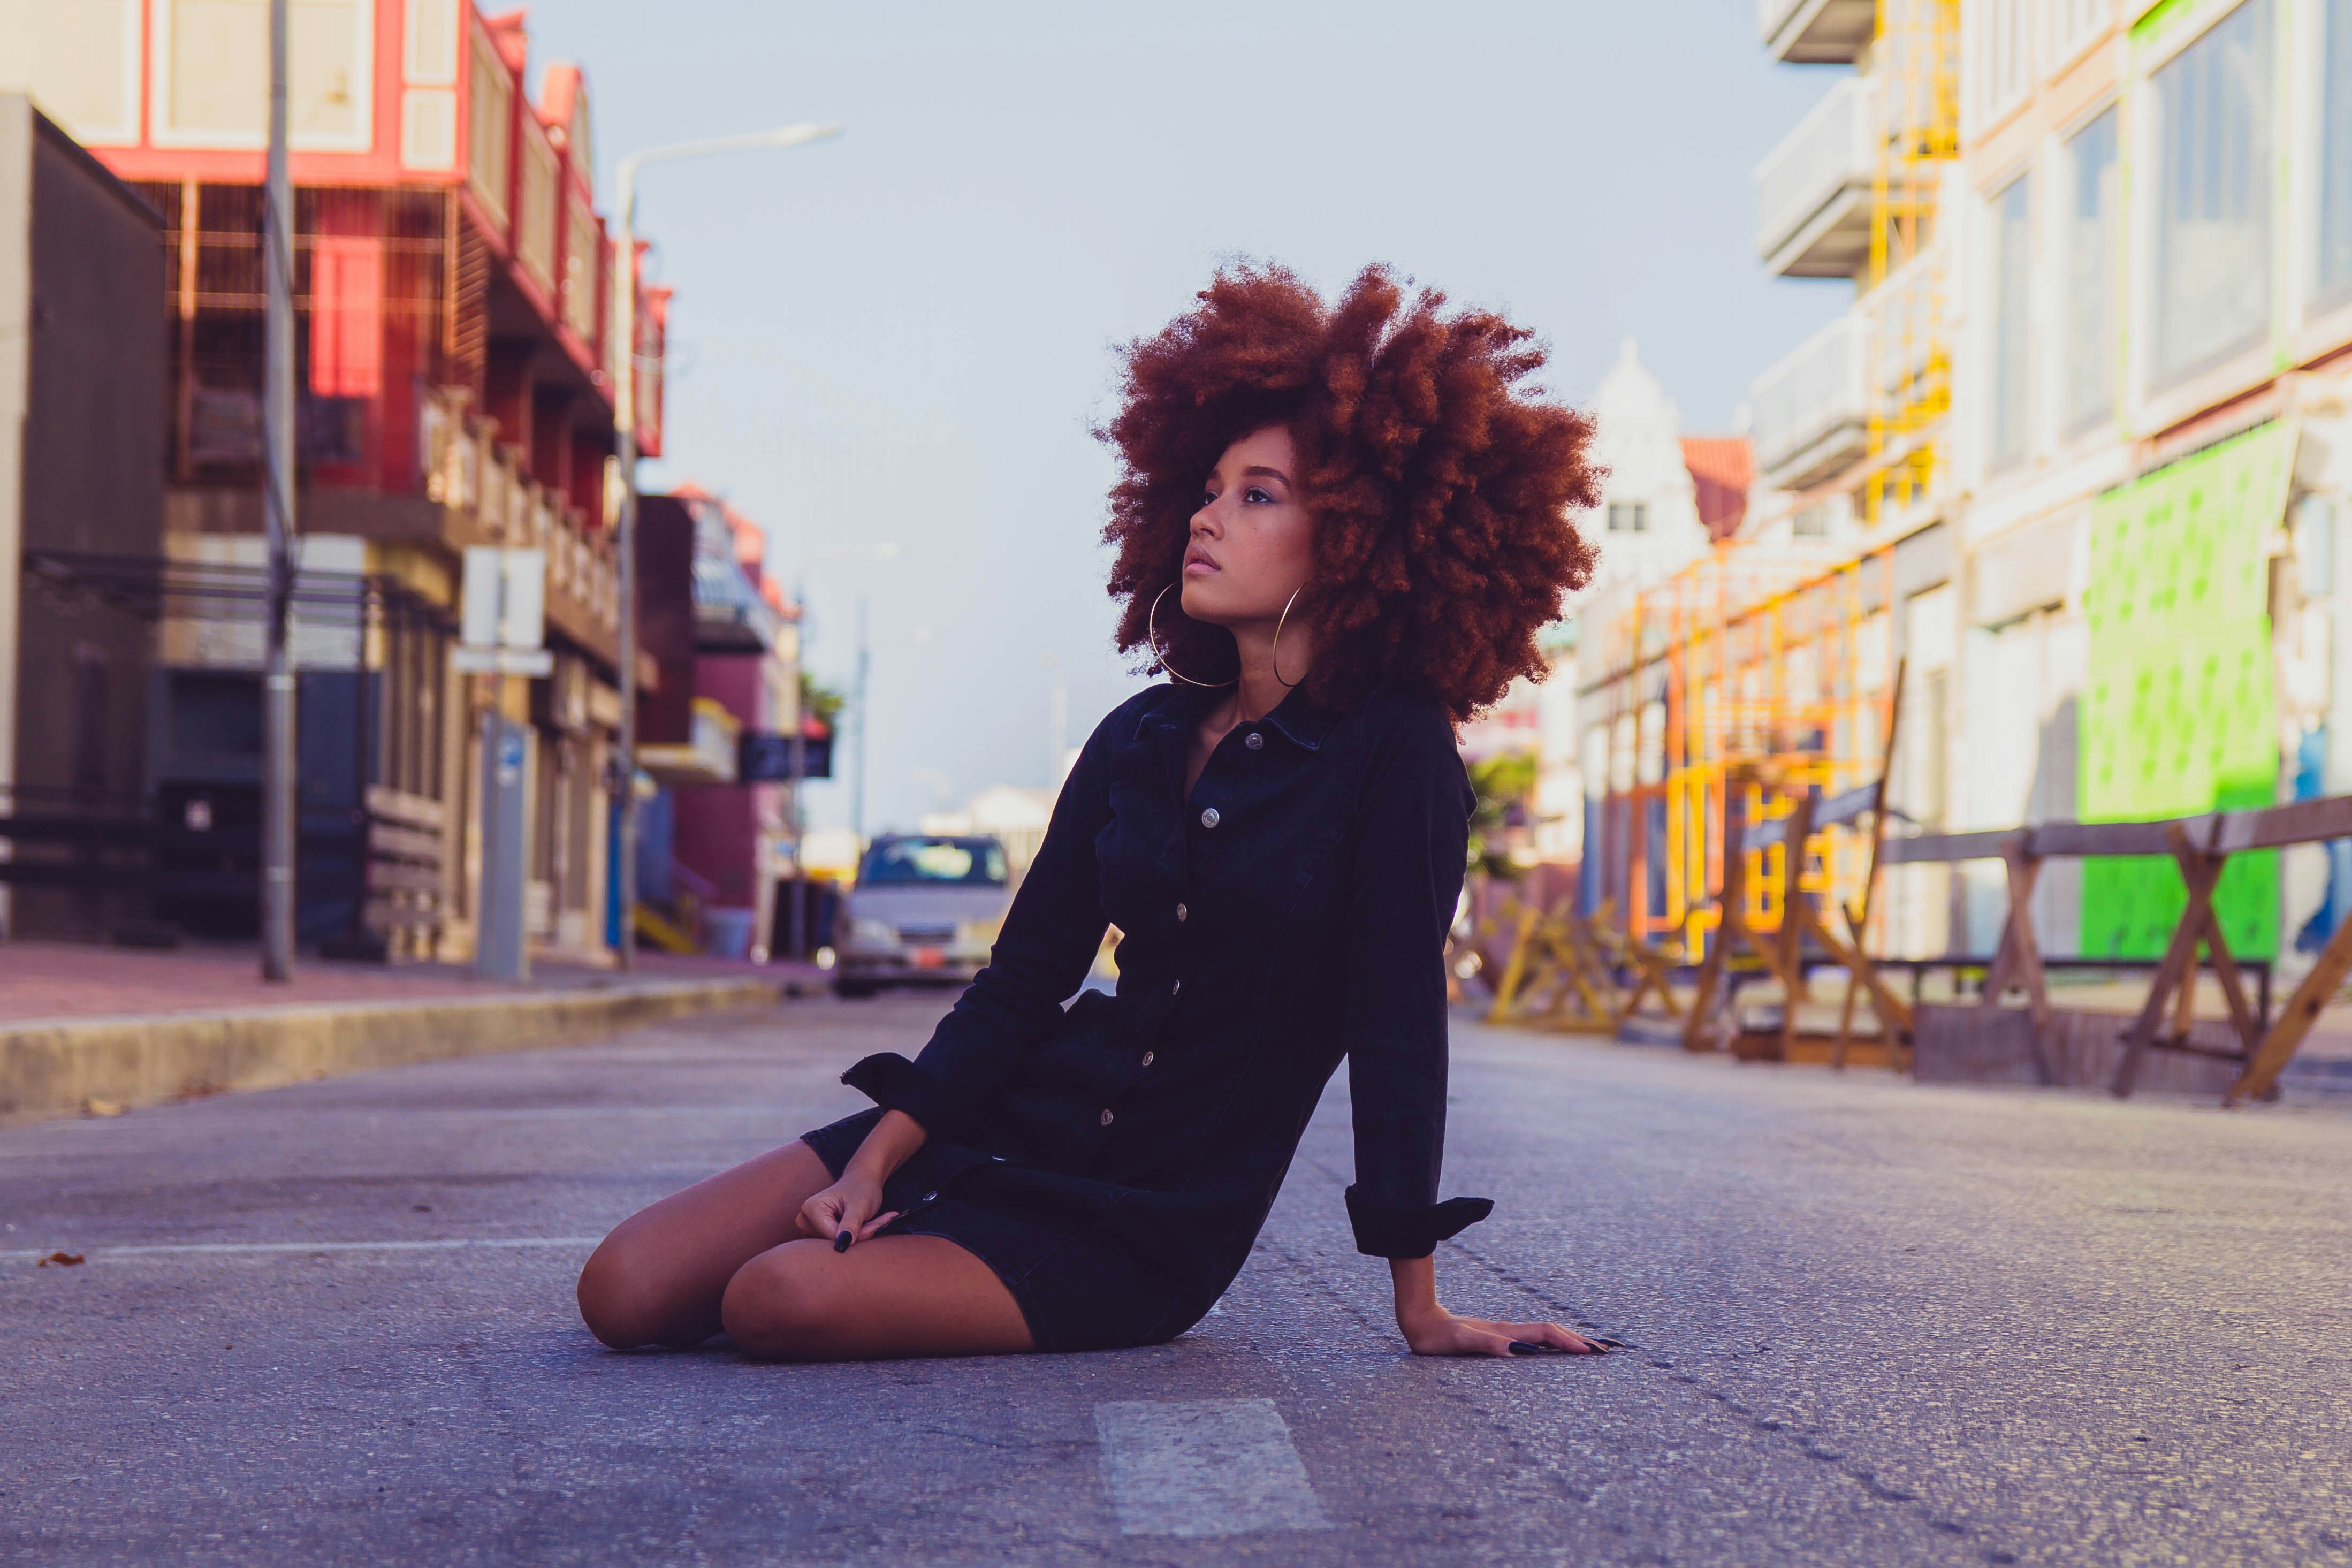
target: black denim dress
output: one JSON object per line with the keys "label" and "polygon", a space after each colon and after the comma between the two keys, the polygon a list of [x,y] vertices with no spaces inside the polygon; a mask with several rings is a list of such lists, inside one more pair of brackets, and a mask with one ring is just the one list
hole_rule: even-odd
{"label": "black denim dress", "polygon": [[[1487,1199],[1437,1200],[1448,1070],[1444,944],[1464,875],[1472,792],[1441,709],[1383,689],[1335,716],[1296,691],[1263,721],[1236,727],[1222,740],[1188,798],[1183,788],[1189,734],[1221,693],[1159,685],[1126,702],[1096,729],[1061,791],[1045,842],[1014,900],[990,962],[912,1062],[892,1054],[860,1060],[843,1080],[923,1124],[929,1141],[886,1187],[886,1206],[907,1211],[892,1230],[948,1237],[992,1265],[1020,1303],[1039,1349],[1073,1350],[1157,1343],[1184,1331],[1215,1302],[1245,1261],[1323,1089],[1343,1057],[1349,1059],[1357,1178],[1345,1198],[1361,1253],[1414,1258],[1491,1211]],[[881,1112],[878,1108],[805,1135],[836,1175]],[[1078,992],[1108,922],[1121,929],[1117,996]]]}

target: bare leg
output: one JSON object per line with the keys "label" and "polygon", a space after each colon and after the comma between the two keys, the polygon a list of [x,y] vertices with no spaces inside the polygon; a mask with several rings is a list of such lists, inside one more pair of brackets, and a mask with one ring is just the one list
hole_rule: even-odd
{"label": "bare leg", "polygon": [[746,1263],[795,1237],[795,1215],[808,1198],[832,1184],[833,1176],[813,1150],[799,1140],[695,1184],[643,1210],[614,1229],[597,1248],[579,1277],[578,1298],[583,1321],[599,1340],[617,1350],[656,1344],[682,1349],[701,1342],[722,1330],[720,1303],[730,1281]]}
{"label": "bare leg", "polygon": [[763,1359],[814,1361],[1013,1353],[1035,1348],[1024,1318],[1012,1295],[989,1265],[950,1240],[929,1236],[883,1236],[835,1254],[828,1243],[807,1239],[786,1242],[746,1262],[724,1289],[723,1327],[740,1349]]}

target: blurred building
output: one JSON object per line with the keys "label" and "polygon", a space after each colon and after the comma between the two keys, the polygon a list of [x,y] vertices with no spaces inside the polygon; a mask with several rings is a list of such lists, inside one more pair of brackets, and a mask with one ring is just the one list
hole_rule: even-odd
{"label": "blurred building", "polygon": [[[2158,817],[2352,787],[2336,601],[2352,340],[2352,0],[1759,0],[1763,43],[1775,58],[1822,71],[1822,100],[1758,166],[1757,254],[1780,276],[1852,279],[1853,304],[1752,385],[1757,492],[1736,535],[1607,618],[1585,616],[1580,635],[1588,773],[1608,770],[1607,820],[1587,852],[1643,933],[1703,935],[1713,924],[1727,780],[1736,770],[1765,769],[1779,785],[1743,793],[1748,819],[1780,814],[1806,788],[1833,795],[1879,774],[1900,698],[1893,802],[1921,826],[1967,830],[2047,819]],[[2178,878],[2154,863],[2054,864],[2039,880],[2035,921],[2052,950],[2145,955],[2159,949],[2180,901]],[[1898,952],[1989,951],[2005,899],[1998,867],[1905,868],[1884,889],[1878,939]],[[2352,885],[2315,849],[2299,864],[2233,863],[2222,903],[2234,946],[2262,954],[2339,919]],[[1859,836],[1834,834],[1805,875],[1826,898],[1858,894],[1867,855]],[[1777,850],[1758,857],[1750,923],[1773,929],[1785,868]]]}
{"label": "blurred building", "polygon": [[[1951,607],[1935,612],[1951,658],[1939,707],[1902,782],[1958,828],[2049,819],[2137,819],[2352,791],[2352,718],[2334,633],[2352,423],[2352,4],[2345,0],[2177,0],[2160,6],[2093,0],[2011,3],[1971,8],[1962,37],[1961,134],[1952,240],[1967,286],[1954,294]],[[2183,901],[2173,868],[2150,861],[2092,861],[2042,875],[2040,927],[2092,952],[2158,953]],[[2310,925],[2333,926],[2352,883],[2327,876],[2326,849],[2234,860],[2218,902],[2237,951],[2275,954]],[[1971,868],[1974,879],[1947,889],[1914,873],[1898,942],[1988,947],[2005,899],[1993,868]]]}
{"label": "blurred building", "polygon": [[[639,762],[659,790],[640,818],[640,934],[676,951],[709,951],[734,958],[782,951],[790,922],[789,907],[797,816],[787,782],[759,776],[761,757],[777,754],[761,737],[787,737],[801,724],[798,609],[764,569],[766,534],[758,525],[699,486],[641,500],[637,539],[644,647],[658,667],[659,681],[639,702]],[[807,735],[802,760],[816,777],[828,771],[829,734],[820,726]]]}
{"label": "blurred building", "polygon": [[1529,840],[1537,859],[1556,866],[1580,865],[1586,881],[1603,876],[1603,862],[1582,858],[1590,823],[1596,846],[1613,841],[1590,813],[1598,809],[1611,759],[1586,741],[1580,691],[1586,683],[1581,650],[1585,632],[1632,615],[1643,594],[1708,555],[1716,541],[1735,531],[1744,517],[1752,478],[1748,443],[1744,437],[1685,437],[1679,409],[1629,338],[1589,405],[1597,423],[1593,458],[1609,469],[1600,507],[1581,521],[1601,552],[1594,577],[1572,605],[1571,615],[1541,639],[1554,672],[1540,687],[1523,683],[1500,710],[1518,717],[1517,731],[1473,737],[1472,754],[1492,754],[1514,743],[1538,755]]}
{"label": "blurred building", "polygon": [[[290,99],[301,488],[294,650],[300,680],[299,929],[305,941],[353,950],[463,957],[471,950],[479,714],[492,710],[530,726],[530,927],[541,950],[593,959],[607,952],[608,758],[628,681],[617,671],[614,378],[634,364],[643,450],[660,452],[665,290],[646,289],[595,212],[589,96],[576,67],[548,64],[533,101],[522,13],[487,17],[468,0],[310,0],[294,7]],[[207,935],[252,929],[257,858],[259,602],[265,579],[259,467],[267,6],[255,0],[155,0],[155,4],[19,6],[0,67],[161,216],[166,434],[157,462],[167,481],[161,541],[82,539],[37,563],[60,587],[124,607],[151,622],[158,650],[141,796],[158,830],[158,867],[180,879],[157,912]],[[464,551],[478,544],[544,550],[550,678],[460,674],[450,666]],[[639,341],[625,347],[605,330],[616,269],[638,290]]]}
{"label": "blurred building", "polygon": [[160,552],[163,514],[166,321],[158,215],[19,92],[0,91],[0,930],[11,935],[128,931],[143,921],[147,866],[121,847],[144,837],[149,698],[157,646],[152,621],[106,596],[78,590],[76,563],[93,559],[153,560]]}

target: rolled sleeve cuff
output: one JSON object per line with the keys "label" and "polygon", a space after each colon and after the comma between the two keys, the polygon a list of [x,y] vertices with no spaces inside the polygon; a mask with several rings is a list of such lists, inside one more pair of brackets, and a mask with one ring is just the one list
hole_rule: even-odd
{"label": "rolled sleeve cuff", "polygon": [[864,1093],[885,1110],[898,1110],[917,1121],[930,1137],[942,1138],[960,1129],[964,1119],[955,1108],[958,1097],[953,1089],[913,1062],[896,1053],[879,1053],[862,1059],[842,1075],[841,1082]]}
{"label": "rolled sleeve cuff", "polygon": [[1468,1226],[1488,1217],[1495,1206],[1489,1198],[1458,1197],[1428,1205],[1402,1207],[1385,1205],[1360,1194],[1360,1188],[1352,1185],[1346,1189],[1345,1199],[1360,1254],[1394,1258],[1415,1258],[1431,1256],[1437,1242],[1453,1237]]}

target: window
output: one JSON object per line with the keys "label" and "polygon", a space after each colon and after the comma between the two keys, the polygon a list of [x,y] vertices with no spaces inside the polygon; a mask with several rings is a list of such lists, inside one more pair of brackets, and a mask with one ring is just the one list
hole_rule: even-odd
{"label": "window", "polygon": [[8,42],[0,51],[0,87],[27,89],[43,110],[82,142],[135,142],[139,137],[136,99],[139,72],[140,16],[137,0],[0,0],[0,38]]}
{"label": "window", "polygon": [[1997,117],[2021,98],[2031,85],[2032,67],[2032,37],[2034,7],[2026,0],[1990,0],[1984,5],[1982,109],[1987,119]]}
{"label": "window", "polygon": [[486,39],[476,37],[469,70],[468,183],[476,195],[497,219],[504,220],[509,212],[513,91],[512,80]]}
{"label": "window", "polygon": [[2320,162],[2319,244],[2315,309],[2333,308],[2352,298],[2352,0],[2326,0],[2322,55],[2322,144]]}
{"label": "window", "polygon": [[2118,339],[2116,256],[2118,211],[2117,111],[2111,108],[2076,134],[2064,149],[2069,187],[2064,222],[2066,311],[2063,418],[2070,434],[2102,422],[2113,412]]}
{"label": "window", "polygon": [[1641,532],[1646,531],[1646,502],[1609,502],[1607,515],[1607,530],[1613,532]]}
{"label": "window", "polygon": [[859,873],[859,886],[940,883],[1003,887],[1008,879],[1003,846],[995,838],[893,837],[878,840],[866,855]]}
{"label": "window", "polygon": [[2070,60],[2113,20],[2113,0],[2054,0],[2051,19],[2052,34],[2051,63],[2055,68]]}
{"label": "window", "polygon": [[2273,162],[2273,0],[2249,0],[2155,74],[2158,146],[2153,347],[2155,383],[2166,386],[2262,341],[2271,307],[2270,262]]}
{"label": "window", "polygon": [[562,309],[564,320],[584,342],[593,343],[598,315],[602,233],[588,205],[575,197],[569,202]]}
{"label": "window", "polygon": [[523,138],[516,249],[525,269],[542,289],[554,292],[559,164],[543,130],[533,118],[526,118]]}
{"label": "window", "polygon": [[[267,0],[171,0],[161,7],[166,66],[160,103],[162,141],[181,144],[257,145],[267,133],[268,52]],[[364,0],[290,0],[289,18],[289,138],[297,149],[362,150],[372,144],[371,93],[373,6]]]}
{"label": "window", "polygon": [[2032,274],[2031,178],[2021,175],[1995,197],[1993,205],[1993,365],[1990,445],[1991,466],[1995,470],[2013,466],[2026,456],[2029,440],[2032,344],[2031,294]]}

